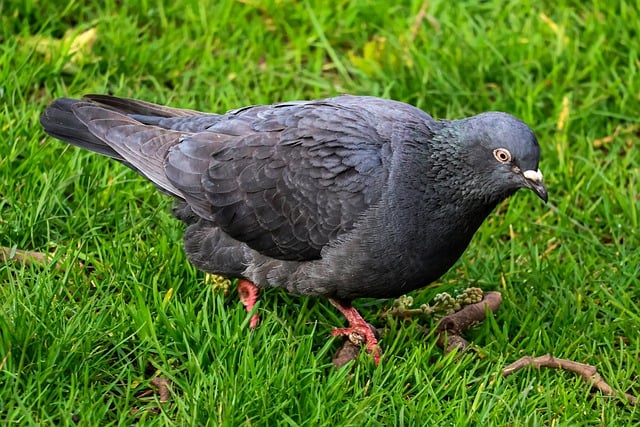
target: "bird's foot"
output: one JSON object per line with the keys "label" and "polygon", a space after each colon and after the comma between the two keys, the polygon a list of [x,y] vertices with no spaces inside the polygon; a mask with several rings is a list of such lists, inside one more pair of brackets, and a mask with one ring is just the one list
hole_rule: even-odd
{"label": "bird's foot", "polygon": [[372,357],[376,365],[379,365],[381,354],[375,335],[367,323],[362,326],[352,326],[345,328],[336,328],[330,333],[334,336],[346,336],[349,340],[351,342],[356,345],[364,345],[366,350]]}
{"label": "bird's foot", "polygon": [[[248,280],[240,279],[237,284],[237,288],[240,299],[246,310],[249,314],[253,310],[256,303],[258,299],[259,290],[257,286]],[[254,313],[250,320],[249,327],[252,329],[256,328],[260,320],[258,314]]]}
{"label": "bird's foot", "polygon": [[343,328],[336,328],[330,333],[334,336],[345,336],[353,343],[357,345],[364,345],[366,350],[373,358],[376,365],[378,365],[381,357],[380,350],[375,334],[370,325],[365,321],[357,310],[349,303],[344,303],[338,300],[332,299],[328,299],[347,319],[349,323],[349,327]]}

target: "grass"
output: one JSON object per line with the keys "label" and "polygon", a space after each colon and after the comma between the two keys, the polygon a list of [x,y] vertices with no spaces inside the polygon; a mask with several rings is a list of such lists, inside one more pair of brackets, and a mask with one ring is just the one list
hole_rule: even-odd
{"label": "grass", "polygon": [[[639,130],[640,104],[639,13],[633,2],[441,1],[347,1],[293,0],[80,2],[12,1],[0,2],[0,246],[53,253],[63,268],[0,264],[0,415],[4,425],[118,425],[357,425],[640,425],[640,410],[590,391],[589,386],[568,372],[527,370],[503,379],[500,369],[521,356],[547,353],[595,365],[615,389],[640,395],[640,267]],[[468,333],[476,352],[446,356],[412,324],[392,324],[382,342],[385,358],[378,368],[364,355],[352,367],[336,371],[329,362],[339,343],[327,338],[331,327],[344,321],[326,302],[266,291],[259,307],[264,322],[255,332],[247,329],[248,318],[234,296],[218,294],[186,260],[181,248],[182,226],[169,215],[170,200],[134,173],[110,160],[66,146],[43,135],[37,116],[53,98],[94,92],[134,97],[182,107],[218,112],[249,104],[331,96],[342,92],[383,96],[412,103],[439,117],[459,117],[497,109],[518,115],[535,129],[541,144],[550,203],[545,205],[524,190],[502,205],[482,227],[459,263],[438,282],[444,286],[413,293],[417,301],[428,302],[437,292],[474,286],[501,291],[505,300],[498,314]],[[172,380],[171,404],[159,404],[157,396],[142,396],[155,374]],[[358,301],[366,318],[375,322],[384,302]]]}

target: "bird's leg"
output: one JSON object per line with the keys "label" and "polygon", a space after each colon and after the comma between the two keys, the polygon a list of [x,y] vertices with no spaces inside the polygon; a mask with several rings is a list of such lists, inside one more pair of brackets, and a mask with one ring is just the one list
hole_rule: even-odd
{"label": "bird's leg", "polygon": [[[245,307],[247,312],[250,313],[253,309],[258,299],[258,295],[259,291],[258,287],[253,283],[247,280],[240,279],[237,285],[237,289],[239,294],[240,300]],[[256,328],[260,320],[258,314],[254,313],[250,321],[249,327],[252,329]]]}
{"label": "bird's leg", "polygon": [[364,320],[360,314],[350,303],[330,298],[329,301],[335,307],[344,315],[349,323],[349,327],[345,328],[337,328],[332,331],[332,336],[347,336],[352,342],[357,341],[364,344],[367,352],[371,354],[377,366],[380,360],[380,350],[374,333],[368,323]]}

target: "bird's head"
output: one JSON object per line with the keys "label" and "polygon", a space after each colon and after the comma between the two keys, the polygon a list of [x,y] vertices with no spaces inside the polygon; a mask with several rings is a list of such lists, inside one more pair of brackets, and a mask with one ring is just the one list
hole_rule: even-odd
{"label": "bird's head", "polygon": [[499,112],[488,112],[457,121],[456,125],[459,137],[459,141],[465,154],[465,162],[470,169],[470,173],[480,178],[479,185],[483,186],[482,191],[497,195],[509,195],[521,188],[527,188],[531,190],[546,202],[548,198],[548,194],[543,182],[543,176],[538,166],[540,157],[540,150],[538,142],[532,130],[523,122],[511,115]]}

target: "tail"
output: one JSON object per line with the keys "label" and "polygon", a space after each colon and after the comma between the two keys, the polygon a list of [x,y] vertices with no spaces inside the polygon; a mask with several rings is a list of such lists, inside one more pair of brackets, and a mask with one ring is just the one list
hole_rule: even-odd
{"label": "tail", "polygon": [[47,134],[68,143],[115,159],[126,164],[125,160],[112,148],[89,131],[88,127],[78,119],[72,111],[73,106],[80,104],[79,100],[64,98],[60,98],[55,100],[44,112],[40,117],[40,122]]}
{"label": "tail", "polygon": [[178,198],[183,198],[182,194],[168,179],[164,170],[165,159],[171,147],[179,143],[184,132],[162,128],[157,126],[142,123],[133,117],[140,116],[175,117],[199,114],[194,111],[176,109],[139,101],[100,95],[90,95],[81,100],[62,98],[55,100],[40,117],[40,122],[47,134],[68,143],[112,158],[126,165],[154,183],[161,189]]}

